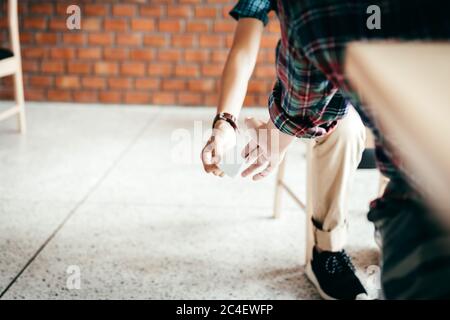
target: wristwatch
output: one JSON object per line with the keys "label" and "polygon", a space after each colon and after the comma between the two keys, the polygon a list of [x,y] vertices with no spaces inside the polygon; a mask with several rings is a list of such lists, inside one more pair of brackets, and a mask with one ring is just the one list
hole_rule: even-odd
{"label": "wristwatch", "polygon": [[236,117],[229,113],[223,112],[221,113],[219,113],[215,116],[212,127],[214,128],[216,122],[220,120],[226,121],[227,122],[232,126],[235,131],[238,131],[237,121]]}

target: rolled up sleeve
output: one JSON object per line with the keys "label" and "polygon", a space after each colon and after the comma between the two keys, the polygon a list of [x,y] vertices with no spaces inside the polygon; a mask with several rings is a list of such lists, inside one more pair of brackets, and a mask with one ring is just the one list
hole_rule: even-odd
{"label": "rolled up sleeve", "polygon": [[337,121],[346,114],[349,106],[347,101],[339,94],[335,94],[331,99],[327,105],[321,106],[313,106],[299,109],[296,105],[296,112],[294,116],[287,112],[290,106],[284,106],[281,98],[282,94],[279,82],[277,82],[274,87],[272,93],[269,98],[268,104],[270,117],[275,126],[282,132],[300,138],[316,138],[327,134],[335,128]]}
{"label": "rolled up sleeve", "polygon": [[254,18],[259,20],[263,22],[264,26],[269,22],[268,13],[273,9],[272,5],[272,1],[268,0],[240,0],[229,13],[234,19],[238,20],[241,18]]}

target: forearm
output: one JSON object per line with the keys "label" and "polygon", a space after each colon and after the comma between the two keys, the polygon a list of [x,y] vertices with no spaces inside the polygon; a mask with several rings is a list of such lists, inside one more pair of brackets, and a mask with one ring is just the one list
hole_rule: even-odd
{"label": "forearm", "polygon": [[217,112],[228,112],[238,117],[238,116],[243,105],[247,90],[249,80],[253,70],[252,62],[243,52],[233,52],[233,49],[230,53],[224,68],[221,80],[219,101],[218,105]]}

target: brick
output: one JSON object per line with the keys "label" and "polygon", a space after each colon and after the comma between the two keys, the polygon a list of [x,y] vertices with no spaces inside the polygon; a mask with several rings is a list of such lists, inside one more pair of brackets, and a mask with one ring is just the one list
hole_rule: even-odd
{"label": "brick", "polygon": [[220,35],[201,34],[199,39],[199,43],[201,47],[206,48],[214,48],[223,47],[224,45],[224,37]]}
{"label": "brick", "polygon": [[149,5],[151,6],[142,6],[140,9],[140,15],[143,16],[156,17],[160,17],[164,15],[164,11],[162,6],[153,6]]}
{"label": "brick", "polygon": [[36,29],[43,30],[47,29],[47,21],[46,17],[37,17],[31,18],[33,17],[27,17],[29,18],[25,19],[23,25],[25,29]]}
{"label": "brick", "polygon": [[126,16],[130,17],[135,15],[136,10],[136,6],[131,4],[115,4],[113,7],[113,15],[116,16]]}
{"label": "brick", "polygon": [[100,31],[101,29],[101,20],[96,18],[83,18],[81,22],[81,26],[82,30],[87,31]]}
{"label": "brick", "polygon": [[189,80],[188,87],[189,91],[202,92],[210,92],[214,90],[216,81],[212,79],[196,79],[194,80]]}
{"label": "brick", "polygon": [[150,63],[148,67],[147,72],[149,75],[156,76],[171,76],[173,73],[173,65],[169,63],[160,62],[156,62],[154,63]]}
{"label": "brick", "polygon": [[140,104],[149,103],[151,98],[151,96],[149,92],[143,91],[127,91],[125,94],[125,102],[127,103],[136,104]]}
{"label": "brick", "polygon": [[244,100],[244,106],[257,106],[258,100],[257,96],[253,95],[247,94]]}
{"label": "brick", "polygon": [[69,88],[76,89],[80,87],[80,82],[78,77],[76,76],[60,76],[55,79],[55,85],[60,88]]}
{"label": "brick", "polygon": [[67,64],[67,69],[70,74],[90,74],[92,69],[92,65],[90,63],[82,62],[68,61]]}
{"label": "brick", "polygon": [[162,105],[171,105],[175,104],[176,100],[176,96],[175,93],[169,92],[154,92],[151,97],[151,102],[155,104]]}
{"label": "brick", "polygon": [[215,64],[203,64],[201,70],[203,76],[208,76],[217,77],[221,76],[223,68],[223,65]]}
{"label": "brick", "polygon": [[123,48],[105,48],[103,52],[104,58],[104,59],[111,60],[124,60],[128,59],[129,55],[128,54],[128,50]]}
{"label": "brick", "polygon": [[133,60],[152,60],[156,57],[155,56],[154,52],[150,49],[131,49],[130,52],[130,58]]}
{"label": "brick", "polygon": [[229,33],[234,31],[236,27],[236,23],[233,21],[216,21],[214,24],[214,32],[225,32]]}
{"label": "brick", "polygon": [[[56,44],[57,42],[57,34],[55,33],[45,33],[39,32],[35,34],[35,39],[38,44]],[[24,42],[22,38],[22,42]]]}
{"label": "brick", "polygon": [[94,45],[110,46],[113,42],[112,37],[110,34],[100,33],[92,33],[88,35],[88,40],[89,44]]}
{"label": "brick", "polygon": [[231,18],[229,14],[230,10],[231,11],[233,7],[233,5],[226,5],[222,7],[222,16],[223,18],[230,19]]}
{"label": "brick", "polygon": [[198,18],[213,18],[217,16],[217,12],[216,8],[212,7],[197,6],[195,10],[195,16]]}
{"label": "brick", "polygon": [[118,74],[118,69],[119,71],[118,64],[114,62],[97,62],[94,67],[95,73],[95,74],[102,75],[114,75]]}
{"label": "brick", "polygon": [[23,72],[30,73],[36,72],[39,70],[39,66],[38,62],[33,60],[34,61],[26,59],[28,60],[22,60],[22,66]]}
{"label": "brick", "polygon": [[212,53],[211,61],[213,62],[217,62],[224,63],[226,60],[228,56],[228,50],[214,50]]}
{"label": "brick", "polygon": [[178,104],[186,106],[197,106],[203,104],[203,99],[201,94],[191,93],[187,92],[183,92],[178,94]]}
{"label": "brick", "polygon": [[42,58],[40,59],[47,57],[47,55],[48,51],[42,48],[38,47],[32,47],[26,49],[22,48],[21,53],[23,58]]}
{"label": "brick", "polygon": [[70,91],[58,90],[49,90],[47,94],[47,99],[50,101],[64,101],[68,102],[72,101],[72,96]]}
{"label": "brick", "polygon": [[71,48],[52,48],[50,54],[51,52],[51,57],[57,59],[71,59],[75,58],[76,54],[75,53],[75,49]]}
{"label": "brick", "polygon": [[165,20],[159,21],[158,26],[158,30],[161,32],[172,32],[170,33],[180,32],[181,30],[181,21],[172,19],[173,20]]}
{"label": "brick", "polygon": [[178,1],[182,4],[198,4],[202,3],[203,0],[180,0]]}
{"label": "brick", "polygon": [[46,100],[45,89],[25,88],[25,93],[24,91],[26,101],[42,101]]}
{"label": "brick", "polygon": [[61,61],[43,61],[41,64],[41,71],[44,73],[63,73],[64,71],[64,63]]}
{"label": "brick", "polygon": [[253,80],[249,82],[248,87],[248,93],[268,93],[270,90],[270,85],[271,83],[266,81],[260,80]]}
{"label": "brick", "polygon": [[51,18],[49,22],[49,29],[55,31],[65,31],[63,32],[69,31],[67,28],[66,20],[64,19]]}
{"label": "brick", "polygon": [[106,86],[106,82],[104,78],[100,77],[96,77],[90,76],[92,77],[83,77],[81,81],[82,85],[84,88],[95,89],[104,89]]}
{"label": "brick", "polygon": [[49,15],[53,14],[54,10],[54,8],[53,4],[49,3],[41,3],[37,4],[33,4],[29,6],[29,11],[34,14],[42,14]]}
{"label": "brick", "polygon": [[108,12],[108,6],[104,4],[85,4],[82,9],[82,13],[87,16],[106,16]]}
{"label": "brick", "polygon": [[210,55],[209,51],[208,50],[196,49],[187,49],[184,53],[184,60],[188,61],[189,62],[205,62],[209,61]]}
{"label": "brick", "polygon": [[63,42],[66,44],[83,45],[85,42],[85,34],[83,33],[67,33],[63,34]]}
{"label": "brick", "polygon": [[274,77],[276,73],[276,71],[275,66],[271,65],[266,66],[262,65],[258,65],[254,73],[258,78],[265,78],[265,79],[269,78],[269,79]]}
{"label": "brick", "polygon": [[144,37],[144,45],[148,46],[157,47],[161,47],[165,46],[167,42],[166,37],[165,35],[150,35]]}
{"label": "brick", "polygon": [[176,79],[164,79],[162,82],[162,89],[167,91],[176,90],[184,90],[186,86],[186,82],[184,80]]}
{"label": "brick", "polygon": [[28,82],[31,86],[36,87],[51,87],[53,84],[53,78],[52,76],[34,75],[29,77],[29,81]]}
{"label": "brick", "polygon": [[122,92],[118,91],[107,91],[103,92],[103,91],[99,93],[99,98],[100,102],[107,103],[121,103],[122,101]]}
{"label": "brick", "polygon": [[131,29],[134,31],[154,31],[155,29],[155,23],[153,20],[149,19],[148,18],[144,19],[133,18],[131,21]]}
{"label": "brick", "polygon": [[194,41],[194,36],[190,34],[184,34],[180,35],[173,35],[172,38],[172,46],[179,47],[188,48],[193,47]]}
{"label": "brick", "polygon": [[275,34],[268,34],[270,35],[265,35],[261,40],[261,48],[275,48],[277,43],[280,38],[280,36]]}
{"label": "brick", "polygon": [[175,74],[176,76],[185,77],[195,77],[199,75],[199,69],[197,65],[177,65],[175,69]]}
{"label": "brick", "polygon": [[192,8],[191,6],[181,5],[170,5],[167,10],[167,15],[170,17],[184,18],[188,18],[192,16]]}
{"label": "brick", "polygon": [[[21,32],[19,35],[19,39],[21,44],[23,45],[24,44],[34,43],[34,41],[35,37],[34,32]],[[0,42],[3,43],[9,41],[7,38],[6,34],[0,32]],[[0,28],[4,28],[5,30],[9,27],[5,26],[7,27],[0,27]]]}
{"label": "brick", "polygon": [[208,32],[209,30],[209,26],[208,22],[200,21],[187,21],[186,24],[186,31],[191,32]]}
{"label": "brick", "polygon": [[159,79],[149,78],[144,78],[142,79],[136,79],[135,84],[135,88],[138,89],[147,89],[145,90],[152,89],[158,89],[160,84],[160,80]]}
{"label": "brick", "polygon": [[207,106],[217,106],[218,100],[218,94],[208,94],[204,96],[204,104]]}
{"label": "brick", "polygon": [[73,96],[74,101],[77,102],[84,103],[88,103],[97,102],[98,100],[98,96],[97,91],[83,91],[77,90],[75,94]]}
{"label": "brick", "polygon": [[158,51],[157,58],[160,61],[180,61],[181,59],[181,54],[180,50],[176,49],[161,49]]}
{"label": "brick", "polygon": [[80,48],[77,50],[77,54],[78,58],[83,59],[100,59],[101,57],[101,49],[99,48]]}
{"label": "brick", "polygon": [[122,78],[109,78],[108,81],[108,86],[113,89],[128,89],[132,88],[132,83],[130,79],[128,78],[124,78],[120,77]]}
{"label": "brick", "polygon": [[124,33],[126,34],[117,34],[116,40],[118,45],[123,46],[137,46],[141,45],[142,41],[142,36],[143,35],[134,33],[128,34]]}
{"label": "brick", "polygon": [[118,31],[125,32],[127,29],[128,31],[128,25],[126,20],[120,19],[106,19],[104,22],[104,27],[105,31]]}
{"label": "brick", "polygon": [[145,74],[145,65],[144,63],[134,62],[124,62],[121,66],[120,72],[125,75],[136,76],[141,76]]}

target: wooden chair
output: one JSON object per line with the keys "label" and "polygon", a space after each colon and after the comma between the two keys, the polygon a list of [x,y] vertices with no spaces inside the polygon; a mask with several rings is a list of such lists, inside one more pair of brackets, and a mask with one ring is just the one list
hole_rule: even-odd
{"label": "wooden chair", "polygon": [[[284,190],[301,208],[301,209],[305,211],[306,217],[306,224],[305,255],[305,264],[310,260],[314,244],[314,240],[312,220],[313,211],[311,206],[312,202],[311,184],[312,174],[308,174],[312,171],[310,170],[313,144],[312,140],[307,140],[306,157],[307,164],[306,169],[306,200],[302,201],[289,187],[284,180],[286,161],[286,157],[279,166],[276,181],[273,216],[274,218],[278,218],[281,216],[282,202],[282,194]],[[381,195],[388,181],[384,176],[380,174],[378,194]],[[366,144],[366,148],[374,148],[373,139],[371,133],[367,130],[368,136]]]}
{"label": "wooden chair", "polygon": [[10,40],[11,49],[0,48],[0,77],[11,76],[12,74],[14,82],[14,89],[15,105],[0,113],[0,121],[15,115],[18,115],[18,123],[20,133],[26,133],[26,125],[24,105],[24,94],[22,72],[20,45],[18,21],[18,15],[17,0],[8,0],[8,20]]}

